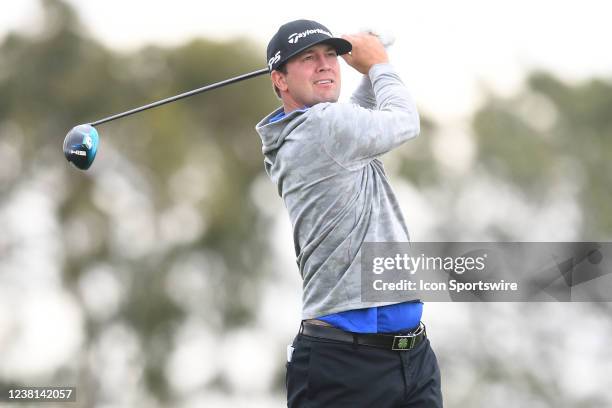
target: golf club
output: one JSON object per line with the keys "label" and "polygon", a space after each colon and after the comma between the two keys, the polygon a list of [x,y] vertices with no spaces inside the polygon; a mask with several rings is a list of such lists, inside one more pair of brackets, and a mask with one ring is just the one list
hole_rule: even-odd
{"label": "golf club", "polygon": [[139,107],[120,113],[86,124],[77,125],[69,131],[64,140],[63,149],[66,159],[76,167],[82,170],[87,170],[92,164],[98,151],[99,136],[95,126],[112,121],[188,97],[227,85],[258,76],[262,75],[269,72],[268,68],[265,68],[205,86],[200,88],[167,98]]}

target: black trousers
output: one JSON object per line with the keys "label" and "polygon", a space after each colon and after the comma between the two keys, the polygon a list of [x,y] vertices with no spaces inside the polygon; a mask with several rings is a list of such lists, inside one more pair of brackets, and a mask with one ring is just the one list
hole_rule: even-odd
{"label": "black trousers", "polygon": [[316,407],[335,408],[349,407],[354,408],[368,407],[379,408],[393,407],[420,408],[437,408],[443,406],[442,402],[440,373],[436,357],[427,338],[410,351],[398,351],[321,339],[298,334],[292,344],[294,348],[291,359],[287,364],[286,384],[287,390],[287,405],[291,408],[312,408]]}

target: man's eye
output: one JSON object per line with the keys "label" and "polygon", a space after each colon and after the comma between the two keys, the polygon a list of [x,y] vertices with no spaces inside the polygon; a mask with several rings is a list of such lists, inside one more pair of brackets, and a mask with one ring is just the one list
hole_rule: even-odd
{"label": "man's eye", "polygon": [[313,58],[312,55],[308,55],[304,57],[303,60],[311,60]]}

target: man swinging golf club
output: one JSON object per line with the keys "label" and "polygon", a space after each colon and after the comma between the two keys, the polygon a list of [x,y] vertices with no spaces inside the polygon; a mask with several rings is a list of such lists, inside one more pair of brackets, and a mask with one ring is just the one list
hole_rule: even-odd
{"label": "man swinging golf club", "polygon": [[[335,38],[326,27],[314,21],[298,20],[282,25],[269,43],[267,50],[268,65],[274,89],[283,106],[263,119],[256,127],[262,141],[265,168],[287,207],[292,224],[297,263],[303,279],[303,319],[299,332],[288,350],[287,377],[287,400],[290,407],[442,407],[439,368],[421,322],[423,304],[417,298],[403,303],[361,302],[360,250],[363,242],[407,242],[409,238],[406,224],[379,157],[418,135],[420,128],[417,110],[407,90],[389,62],[386,51],[377,36],[365,33]],[[337,103],[341,85],[338,55],[364,76],[350,103]]]}

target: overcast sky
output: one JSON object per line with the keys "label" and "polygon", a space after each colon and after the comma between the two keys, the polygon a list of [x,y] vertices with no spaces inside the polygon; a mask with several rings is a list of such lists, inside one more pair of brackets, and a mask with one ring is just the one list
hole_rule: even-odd
{"label": "overcast sky", "polygon": [[[266,43],[281,23],[298,18],[310,18],[322,22],[335,34],[351,32],[368,26],[392,33],[397,39],[391,51],[392,60],[411,89],[420,108],[427,113],[441,119],[457,118],[470,112],[477,104],[484,86],[506,94],[520,85],[525,73],[533,67],[547,68],[568,81],[593,76],[611,77],[612,53],[608,52],[612,29],[608,21],[612,8],[609,2],[586,0],[556,1],[487,1],[483,0],[406,2],[382,0],[376,2],[368,1],[338,2],[314,0],[301,2],[297,1],[204,2],[197,0],[176,0],[163,2],[106,0],[69,0],[77,9],[87,29],[103,43],[128,52],[146,43],[175,45],[197,35],[221,39],[234,36],[250,37],[261,43],[262,54]],[[40,24],[40,12],[37,0],[23,0],[5,4],[0,13],[0,36],[10,29],[34,31]],[[346,68],[343,98],[347,97],[357,77]],[[262,68],[266,59],[262,56]]]}

